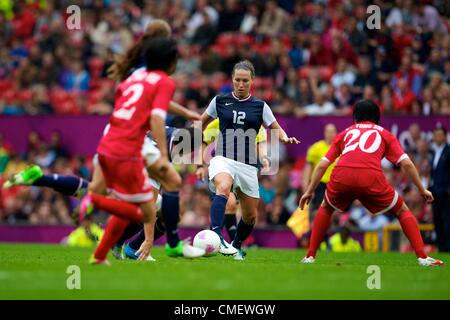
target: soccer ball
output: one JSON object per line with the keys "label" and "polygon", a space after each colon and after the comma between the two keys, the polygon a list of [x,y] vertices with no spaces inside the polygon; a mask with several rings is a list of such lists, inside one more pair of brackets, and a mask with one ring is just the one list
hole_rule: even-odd
{"label": "soccer ball", "polygon": [[214,256],[219,250],[221,242],[219,236],[214,231],[208,230],[203,230],[196,234],[193,241],[193,246],[199,248],[204,249],[206,253],[205,252],[205,256]]}

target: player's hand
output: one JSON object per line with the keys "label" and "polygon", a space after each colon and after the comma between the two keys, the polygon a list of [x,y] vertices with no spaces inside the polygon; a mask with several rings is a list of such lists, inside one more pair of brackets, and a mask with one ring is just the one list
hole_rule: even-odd
{"label": "player's hand", "polygon": [[434,199],[434,198],[431,192],[427,190],[423,190],[425,191],[421,192],[421,196],[425,199],[426,203],[431,203]]}
{"label": "player's hand", "polygon": [[270,163],[268,159],[266,158],[265,157],[262,161],[262,166],[261,173],[263,173],[264,174],[269,172],[270,170]]}
{"label": "player's hand", "polygon": [[150,253],[150,250],[152,246],[151,242],[149,240],[145,240],[141,245],[139,249],[135,254],[138,256],[138,260],[142,261],[145,260],[146,260]]}
{"label": "player's hand", "polygon": [[302,211],[304,209],[305,205],[305,204],[309,204],[312,198],[313,194],[310,192],[305,192],[302,196],[299,202],[299,207]]}
{"label": "player's hand", "polygon": [[298,144],[301,142],[299,141],[294,137],[284,137],[286,138],[282,138],[281,141],[282,142],[286,144]]}
{"label": "player's hand", "polygon": [[203,167],[199,167],[196,171],[196,175],[198,180],[204,181],[206,179],[207,175],[207,169]]}

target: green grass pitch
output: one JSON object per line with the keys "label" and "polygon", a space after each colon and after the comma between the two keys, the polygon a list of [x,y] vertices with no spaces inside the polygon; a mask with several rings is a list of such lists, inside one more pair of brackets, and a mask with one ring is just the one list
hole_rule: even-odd
{"label": "green grass pitch", "polygon": [[[54,245],[8,244],[0,244],[0,299],[204,299],[385,299],[450,299],[450,271],[448,263],[441,267],[425,268],[418,265],[413,254],[388,253],[371,253],[349,254],[319,253],[316,265],[301,265],[298,260],[306,253],[301,250],[283,250],[249,249],[246,261],[235,261],[228,257],[218,256],[193,260],[166,257],[162,248],[154,248],[153,255],[157,262],[117,261],[110,255],[111,266],[92,266],[86,263],[93,249],[70,248]],[[66,283],[69,276],[66,272],[69,265],[78,265],[81,271],[81,290],[67,290]],[[368,290],[367,281],[371,274],[366,271],[369,265],[376,265],[380,267],[381,289]],[[437,254],[436,257],[450,263],[450,254]]]}

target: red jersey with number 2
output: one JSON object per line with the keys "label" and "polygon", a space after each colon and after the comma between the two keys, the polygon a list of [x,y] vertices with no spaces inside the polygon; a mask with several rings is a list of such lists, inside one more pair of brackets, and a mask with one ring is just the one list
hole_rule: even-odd
{"label": "red jersey with number 2", "polygon": [[400,144],[396,138],[387,130],[380,126],[370,122],[362,122],[349,127],[337,135],[325,157],[328,160],[332,163],[340,156],[341,156],[335,167],[347,167],[372,169],[381,171],[381,160],[385,157],[392,163],[397,164],[407,157]]}
{"label": "red jersey with number 2", "polygon": [[174,81],[165,73],[161,71],[149,71],[144,68],[140,68],[134,72],[124,81],[119,84],[115,94],[115,104],[113,113],[110,119],[109,126],[99,144],[97,151],[100,154],[120,159],[141,159],[141,151],[145,136],[150,127],[149,121],[151,116],[156,114],[165,117],[167,110],[175,89]]}

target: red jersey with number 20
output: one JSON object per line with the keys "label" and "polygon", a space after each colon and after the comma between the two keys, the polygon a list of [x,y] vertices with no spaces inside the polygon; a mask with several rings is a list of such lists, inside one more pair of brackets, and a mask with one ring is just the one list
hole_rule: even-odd
{"label": "red jersey with number 20", "polygon": [[109,126],[99,144],[96,152],[107,156],[122,159],[140,159],[142,147],[146,133],[151,128],[149,123],[151,115],[158,115],[165,117],[167,110],[175,89],[174,81],[165,73],[161,71],[149,71],[144,68],[140,68],[134,72],[124,81],[119,84],[115,94],[115,104],[113,113],[110,119]]}
{"label": "red jersey with number 20", "polygon": [[342,167],[365,168],[381,171],[381,160],[385,157],[392,163],[397,164],[404,159],[408,157],[403,150],[399,142],[392,133],[380,126],[370,122],[363,122],[352,125],[343,131],[336,136],[329,150],[325,156],[326,160],[333,162],[340,156],[341,156],[335,167]]}

